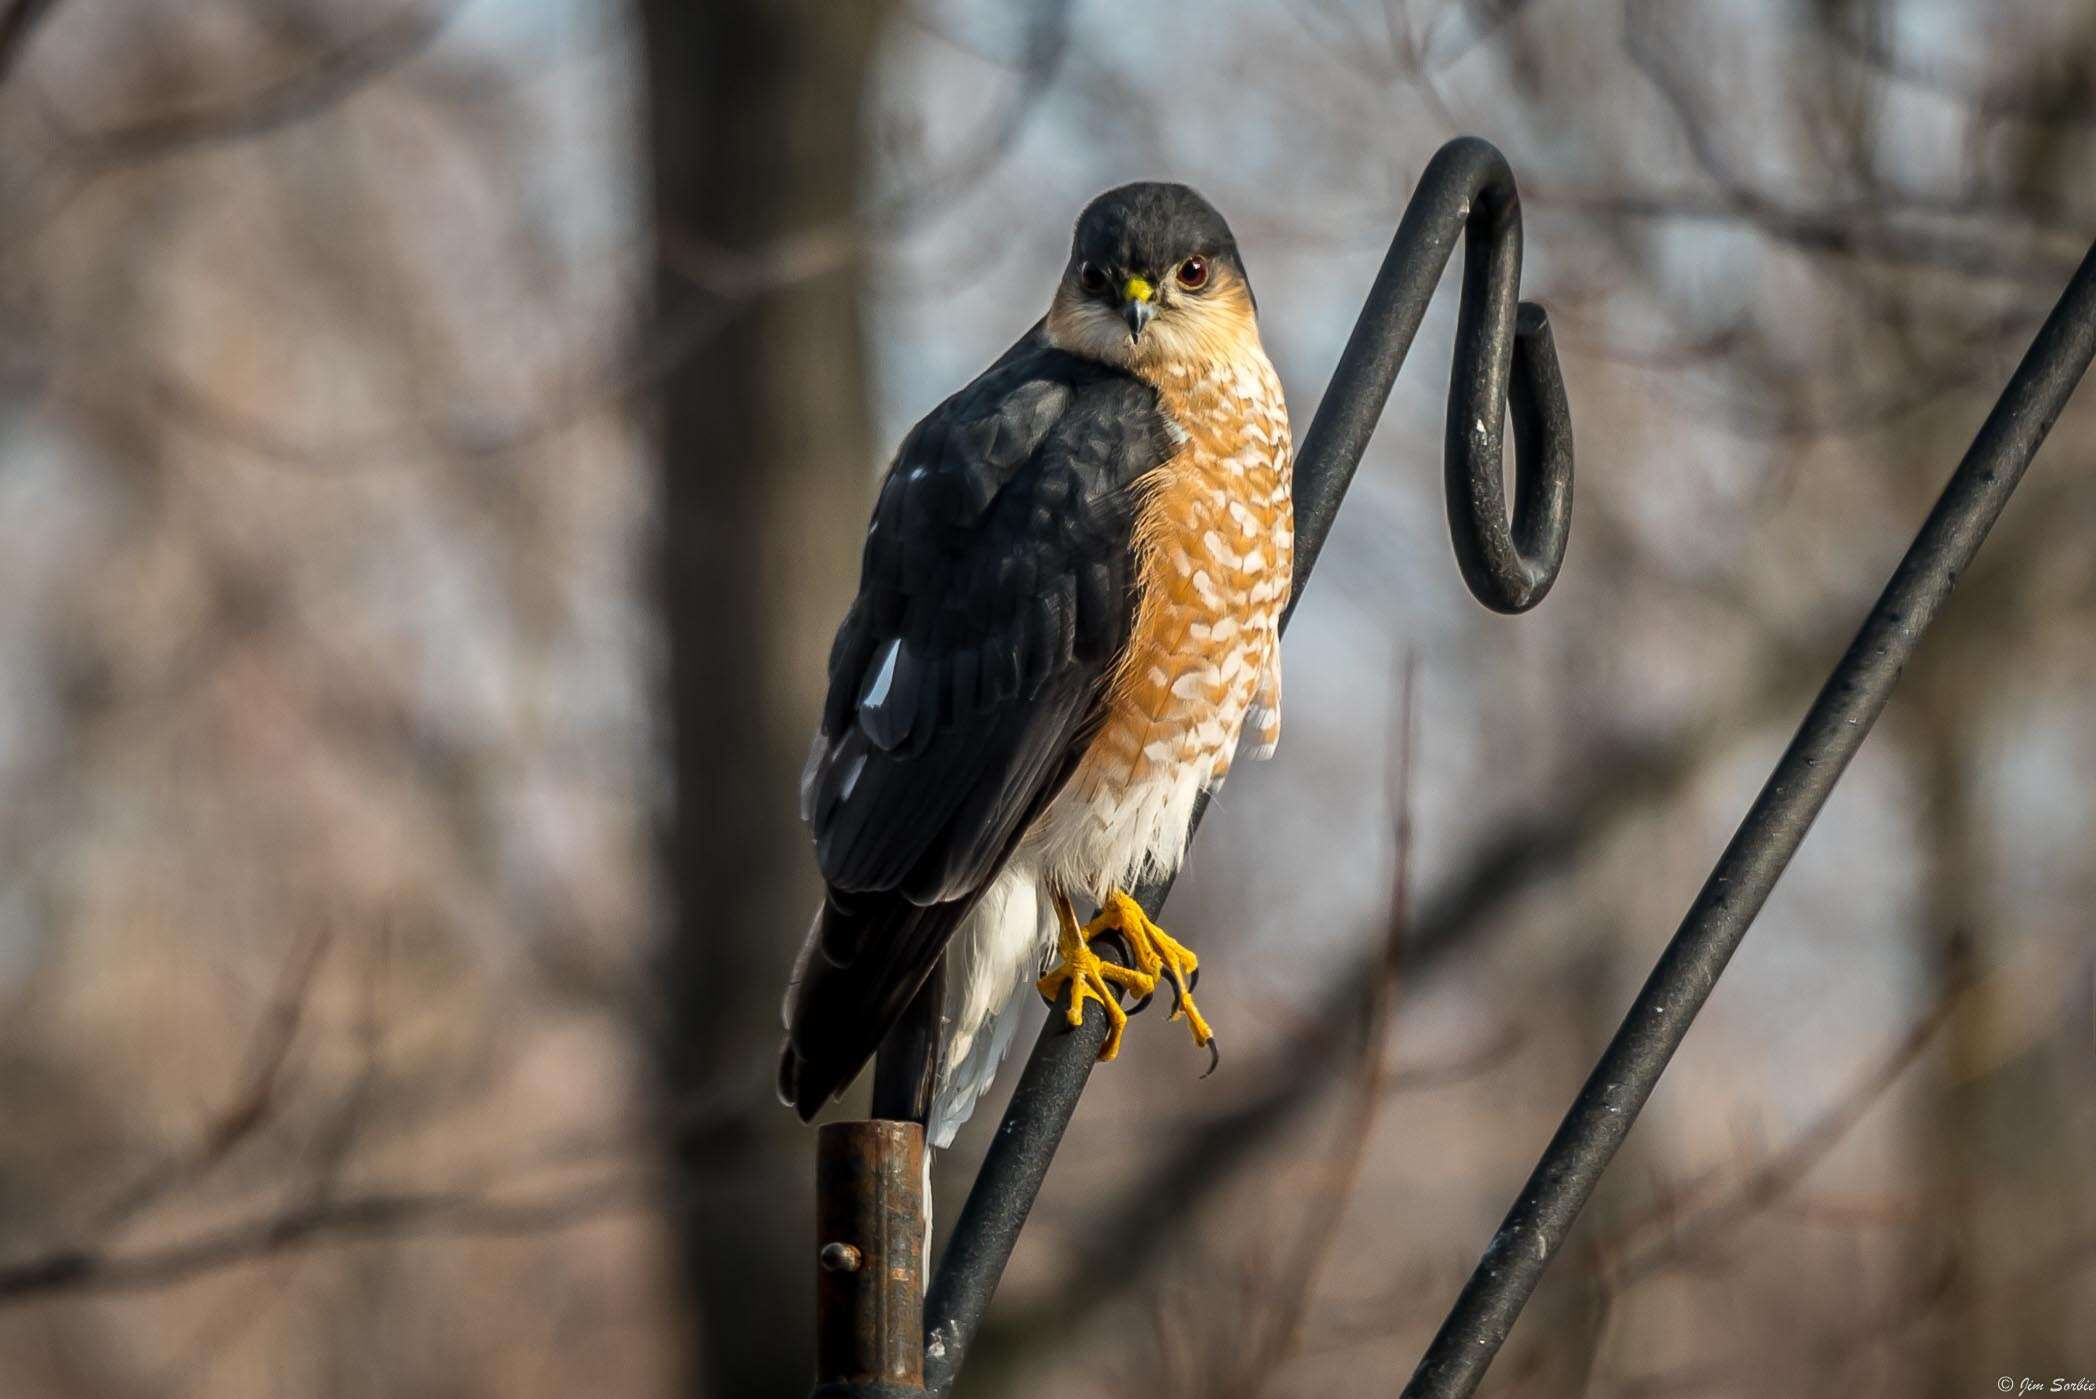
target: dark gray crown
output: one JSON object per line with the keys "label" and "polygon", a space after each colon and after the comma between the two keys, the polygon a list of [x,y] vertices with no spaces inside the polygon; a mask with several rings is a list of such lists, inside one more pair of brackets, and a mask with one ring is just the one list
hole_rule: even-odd
{"label": "dark gray crown", "polygon": [[1234,236],[1221,214],[1197,192],[1181,183],[1137,182],[1111,189],[1094,199],[1079,217],[1073,241],[1073,261],[1089,261],[1103,269],[1138,274],[1156,280],[1186,258],[1197,254],[1233,264],[1242,276],[1242,266]]}

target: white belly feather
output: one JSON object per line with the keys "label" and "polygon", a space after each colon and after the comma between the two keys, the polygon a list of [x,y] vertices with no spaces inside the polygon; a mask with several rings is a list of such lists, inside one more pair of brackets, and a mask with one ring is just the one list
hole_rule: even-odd
{"label": "white belly feather", "polygon": [[[1038,1002],[1031,988],[1056,945],[1058,930],[1048,890],[1052,886],[1088,893],[1096,904],[1113,886],[1131,890],[1146,878],[1175,872],[1183,855],[1195,802],[1204,786],[1220,785],[1212,755],[1196,762],[1157,766],[1148,777],[1122,788],[1068,786],[1037,821],[948,946],[945,1041],[928,1134],[931,1146],[946,1148],[993,1081],[1028,1007]],[[1227,740],[1234,749],[1245,715],[1228,715]]]}

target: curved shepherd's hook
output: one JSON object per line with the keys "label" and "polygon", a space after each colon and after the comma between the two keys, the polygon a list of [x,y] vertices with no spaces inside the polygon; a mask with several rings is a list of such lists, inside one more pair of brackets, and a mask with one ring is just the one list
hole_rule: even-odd
{"label": "curved shepherd's hook", "polygon": [[[1444,145],[1424,171],[1297,456],[1294,486],[1297,534],[1291,616],[1461,232],[1465,262],[1451,372],[1445,444],[1447,508],[1457,560],[1473,596],[1495,612],[1518,613],[1539,603],[1557,577],[1569,535],[1573,465],[1571,419],[1546,313],[1539,304],[1517,301],[1522,254],[1520,207],[1512,175],[1496,147],[1468,136]],[[1510,408],[1515,430],[1516,504],[1511,527],[1505,507],[1503,429]]]}
{"label": "curved shepherd's hook", "polygon": [[[1461,233],[1465,263],[1450,385],[1445,468],[1455,555],[1472,594],[1494,611],[1517,614],[1540,603],[1557,576],[1566,549],[1573,489],[1570,413],[1546,316],[1540,306],[1517,301],[1522,249],[1519,201],[1504,156],[1482,139],[1462,138],[1444,145],[1425,169],[1297,456],[1293,487],[1296,532],[1293,592],[1282,626],[1292,614]],[[924,1307],[926,1390],[941,1395],[953,1386],[1107,1032],[1103,1013],[1071,1030],[1060,1015],[1048,1018],[946,1248]],[[1503,426],[1510,414],[1515,431],[1515,505],[1509,521],[1504,485]],[[1169,879],[1137,891],[1144,909],[1155,916],[1171,886]],[[845,1386],[822,1390],[825,1395],[903,1395],[908,1389]]]}

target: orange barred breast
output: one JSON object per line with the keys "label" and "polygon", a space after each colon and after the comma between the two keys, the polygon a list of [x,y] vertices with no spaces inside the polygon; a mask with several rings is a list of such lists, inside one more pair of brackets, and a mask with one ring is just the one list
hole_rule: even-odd
{"label": "orange barred breast", "polygon": [[[1198,769],[1205,787],[1226,774],[1248,713],[1257,707],[1262,726],[1278,727],[1278,622],[1289,593],[1292,566],[1291,443],[1283,394],[1270,364],[1257,350],[1232,362],[1203,366],[1171,365],[1159,378],[1162,407],[1186,437],[1180,450],[1156,475],[1139,524],[1141,594],[1130,648],[1110,690],[1109,713],[1071,784],[1097,800]],[[1261,732],[1253,740],[1270,747],[1271,733]]]}

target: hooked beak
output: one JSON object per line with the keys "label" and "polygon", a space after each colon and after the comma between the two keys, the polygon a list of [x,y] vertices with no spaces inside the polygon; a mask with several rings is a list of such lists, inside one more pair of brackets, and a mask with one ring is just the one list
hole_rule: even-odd
{"label": "hooked beak", "polygon": [[1139,341],[1143,330],[1155,314],[1153,291],[1148,282],[1139,277],[1130,277],[1123,287],[1124,300],[1122,314],[1129,328],[1131,342]]}

